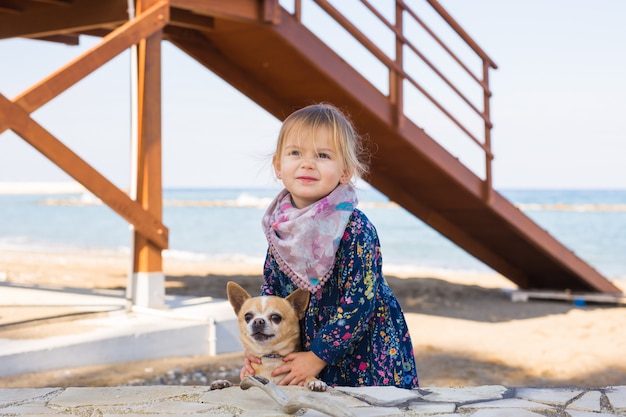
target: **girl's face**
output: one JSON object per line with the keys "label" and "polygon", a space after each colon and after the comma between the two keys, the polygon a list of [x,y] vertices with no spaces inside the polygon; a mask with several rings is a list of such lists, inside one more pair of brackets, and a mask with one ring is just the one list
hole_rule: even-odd
{"label": "girl's face", "polygon": [[285,187],[291,194],[293,202],[297,208],[303,208],[316,202],[329,194],[341,183],[347,183],[350,179],[349,172],[343,167],[343,163],[332,142],[327,128],[321,128],[316,131],[315,135],[311,135],[311,139],[297,140],[287,137],[280,158],[274,165],[277,177],[282,180]]}

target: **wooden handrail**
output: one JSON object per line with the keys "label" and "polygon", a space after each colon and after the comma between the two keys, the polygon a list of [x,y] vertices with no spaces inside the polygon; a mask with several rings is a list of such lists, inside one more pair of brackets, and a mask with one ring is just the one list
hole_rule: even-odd
{"label": "wooden handrail", "polygon": [[433,8],[456,32],[474,51],[484,61],[486,61],[491,68],[496,69],[498,68],[494,61],[485,53],[467,33],[445,9],[441,6],[437,0],[426,0]]}
{"label": "wooden handrail", "polygon": [[[491,130],[493,126],[490,116],[490,107],[489,103],[492,93],[489,87],[488,69],[497,69],[496,64],[476,43],[450,14],[435,0],[425,0],[482,62],[482,74],[476,75],[418,15],[404,0],[395,0],[396,14],[396,23],[391,23],[369,0],[360,0],[361,4],[387,28],[393,33],[396,39],[395,60],[384,52],[345,15],[338,10],[327,0],[314,0],[315,4],[334,20],[389,70],[389,99],[400,114],[396,115],[395,120],[399,120],[404,114],[404,107],[401,101],[404,96],[402,80],[405,80],[418,91],[470,139],[481,148],[485,155],[485,180],[486,198],[489,199],[492,185],[492,169],[491,164],[494,157],[491,148]],[[463,101],[468,108],[482,120],[484,128],[483,140],[478,139],[452,112],[441,103],[422,85],[410,74],[410,68],[406,68],[402,54],[402,48],[407,48],[416,56],[458,97]],[[409,39],[404,32],[406,25],[402,21],[404,17],[410,18],[418,24],[482,90],[483,111],[482,111],[417,47]],[[303,10],[300,0],[294,0],[294,16],[301,22]]]}
{"label": "wooden handrail", "polygon": [[[405,11],[433,38],[455,61],[460,66],[464,69],[465,72],[479,84],[480,84],[483,89],[489,91],[488,85],[486,84],[465,65],[460,59],[432,30],[413,10],[405,7]],[[410,47],[415,48],[411,44]],[[491,95],[490,91],[488,95]]]}
{"label": "wooden handrail", "polygon": [[[403,35],[402,31],[385,19],[380,12],[366,0],[360,0],[385,26],[394,32],[396,38],[400,40],[402,44],[408,47],[430,68],[478,115],[484,118],[484,115],[476,107],[431,61],[423,54]],[[482,83],[460,60],[430,29],[423,21],[416,16],[412,10],[406,8],[404,4],[399,5],[410,13],[420,24],[455,60],[466,72],[480,84]],[[402,70],[402,74],[408,78],[407,74]],[[486,118],[484,122],[489,122]]]}

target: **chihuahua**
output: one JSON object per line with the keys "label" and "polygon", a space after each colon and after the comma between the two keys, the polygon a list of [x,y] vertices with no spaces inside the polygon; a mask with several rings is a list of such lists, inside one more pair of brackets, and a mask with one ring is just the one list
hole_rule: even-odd
{"label": "chihuahua", "polygon": [[[237,316],[241,341],[248,353],[262,359],[262,364],[251,363],[256,376],[265,377],[277,384],[285,375],[273,377],[271,372],[283,364],[283,356],[301,349],[299,320],[304,317],[310,298],[310,294],[307,290],[298,289],[285,298],[274,296],[267,296],[251,297],[249,293],[233,281],[227,283],[227,293],[229,301]],[[326,391],[327,385],[322,381],[310,376],[304,384],[310,391]]]}

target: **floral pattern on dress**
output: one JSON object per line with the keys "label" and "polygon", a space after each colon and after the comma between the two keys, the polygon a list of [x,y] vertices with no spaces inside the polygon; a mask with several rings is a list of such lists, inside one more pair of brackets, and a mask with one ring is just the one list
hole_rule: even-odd
{"label": "floral pattern on dress", "polygon": [[[395,295],[387,283],[382,273],[382,261],[379,242],[376,230],[365,215],[356,208],[350,218],[337,252],[335,264],[331,278],[311,296],[311,300],[302,324],[302,342],[304,349],[312,351],[328,364],[318,377],[331,386],[394,386],[411,389],[418,387],[418,378],[411,340],[403,312]],[[264,266],[264,283],[261,289],[262,294],[285,297],[298,288],[281,270],[270,248]]]}

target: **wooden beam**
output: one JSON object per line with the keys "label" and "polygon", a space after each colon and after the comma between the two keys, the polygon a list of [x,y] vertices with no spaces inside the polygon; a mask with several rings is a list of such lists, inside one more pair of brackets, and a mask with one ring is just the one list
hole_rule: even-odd
{"label": "wooden beam", "polygon": [[60,6],[69,6],[72,2],[72,0],[33,0],[39,3],[43,3],[48,4]]}
{"label": "wooden beam", "polygon": [[0,13],[5,13],[11,15],[17,15],[23,12],[23,7],[19,7],[12,5],[4,4],[0,4]]}
{"label": "wooden beam", "polygon": [[581,281],[585,283],[591,289],[606,293],[616,294],[622,292],[620,288],[608,280],[597,271],[554,238],[554,237],[528,217],[524,215],[506,199],[494,191],[490,207],[497,213],[505,217],[518,236],[525,238],[557,263],[564,269],[569,271],[573,275],[581,277]]}
{"label": "wooden beam", "polygon": [[523,287],[529,283],[529,279],[523,270],[511,264],[489,248],[468,234],[462,229],[456,226],[430,207],[421,203],[398,182],[390,181],[384,175],[380,175],[376,172],[372,172],[370,182],[376,188],[384,191],[389,198],[396,202],[422,220],[428,225],[467,251],[472,255],[486,263],[519,285]]}
{"label": "wooden beam", "polygon": [[99,43],[52,74],[19,95],[13,100],[30,114],[75,84],[132,45],[163,28],[169,20],[169,9],[166,1],[160,1],[136,19],[128,22],[112,32]]}
{"label": "wooden beam", "polygon": [[[137,158],[135,165],[137,169],[135,186],[136,192],[136,200],[157,219],[162,219],[162,165],[161,154],[162,150],[161,113],[161,45],[163,34],[162,30],[154,33],[140,42],[137,49],[138,61],[138,118],[137,122],[138,134],[138,145]],[[138,229],[134,236],[133,272],[145,273],[162,272],[162,248],[150,241],[142,231]],[[137,10],[139,19],[144,13],[142,9],[147,9],[155,0],[142,0],[137,2]]]}
{"label": "wooden beam", "polygon": [[0,16],[0,39],[16,37],[42,37],[65,33],[76,33],[93,28],[104,27],[116,27],[128,20],[127,7],[127,0],[109,0],[105,1],[83,0],[76,0],[65,8],[57,5],[47,5],[43,4],[38,7],[27,8],[21,13],[12,15]]}
{"label": "wooden beam", "polygon": [[572,302],[576,306],[582,307],[589,303],[605,304],[621,306],[626,306],[626,296],[620,293],[614,294],[602,294],[585,292],[553,291],[540,290],[530,291],[517,290],[510,292],[510,297],[512,302],[526,302],[530,299],[556,300]]}
{"label": "wooden beam", "polygon": [[[12,129],[66,172],[78,181],[129,222],[156,247],[167,248],[167,229],[161,222],[161,216],[155,217],[127,196],[94,169],[41,127],[31,120],[28,114],[36,110],[132,45],[163,28],[169,19],[169,9],[166,1],[160,1],[132,22],[128,22],[103,39],[103,41],[23,93],[14,100],[13,106],[26,114],[26,118],[32,123],[37,134],[33,136],[25,133],[21,134],[16,130],[14,117],[4,112],[0,113],[6,120],[0,120],[0,133],[7,129]],[[26,121],[22,126],[27,126]]]}
{"label": "wooden beam", "polygon": [[278,0],[241,0],[235,1],[213,0],[170,0],[171,6],[176,8],[189,10],[197,14],[216,17],[229,20],[233,20],[249,22],[274,23],[278,23],[280,18],[280,6]]}
{"label": "wooden beam", "polygon": [[214,25],[214,17],[199,15],[189,11],[181,9],[172,8],[170,12],[171,14],[170,26],[175,26],[181,28],[205,31],[210,30]]}
{"label": "wooden beam", "polygon": [[33,39],[44,41],[59,43],[65,44],[66,45],[75,46],[79,45],[79,35],[75,34],[66,34],[64,35],[54,35],[43,37],[35,38]]}
{"label": "wooden beam", "polygon": [[168,248],[168,229],[153,215],[136,202],[130,199],[127,195],[35,121],[30,116],[24,109],[0,94],[0,115],[4,118],[3,122],[12,130],[46,157],[83,185],[112,209],[133,225],[156,246],[163,249]]}

